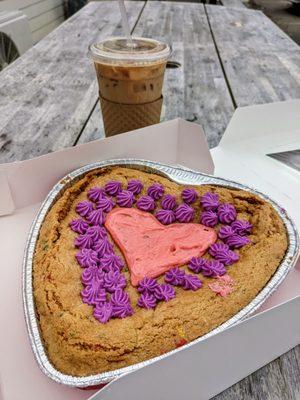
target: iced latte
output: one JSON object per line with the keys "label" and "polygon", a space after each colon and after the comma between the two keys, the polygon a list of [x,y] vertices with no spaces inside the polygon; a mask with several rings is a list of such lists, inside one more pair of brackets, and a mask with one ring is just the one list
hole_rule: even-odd
{"label": "iced latte", "polygon": [[152,39],[138,38],[133,38],[130,46],[125,38],[112,38],[100,43],[95,44],[91,46],[91,53],[94,61],[99,87],[100,100],[103,117],[106,136],[109,136],[139,128],[159,122],[160,118],[162,103],[162,88],[166,64],[170,54],[170,46]]}

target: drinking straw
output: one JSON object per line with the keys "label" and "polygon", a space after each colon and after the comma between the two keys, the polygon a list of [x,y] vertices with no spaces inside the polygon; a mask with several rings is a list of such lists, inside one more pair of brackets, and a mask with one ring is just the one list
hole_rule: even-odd
{"label": "drinking straw", "polygon": [[127,39],[127,45],[133,47],[133,44],[129,26],[128,19],[124,2],[124,0],[119,0],[119,4],[121,15],[123,30],[125,35]]}

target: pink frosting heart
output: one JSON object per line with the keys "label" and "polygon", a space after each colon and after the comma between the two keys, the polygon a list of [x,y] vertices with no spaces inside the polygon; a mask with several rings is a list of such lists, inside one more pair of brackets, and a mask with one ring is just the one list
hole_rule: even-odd
{"label": "pink frosting heart", "polygon": [[214,229],[195,223],[176,223],[165,226],[158,221],[152,214],[133,208],[117,208],[107,213],[105,226],[122,252],[125,258],[131,274],[131,282],[134,287],[145,277],[152,278],[159,276],[174,266],[186,264],[194,257],[202,256],[206,251],[217,239],[217,235]]}

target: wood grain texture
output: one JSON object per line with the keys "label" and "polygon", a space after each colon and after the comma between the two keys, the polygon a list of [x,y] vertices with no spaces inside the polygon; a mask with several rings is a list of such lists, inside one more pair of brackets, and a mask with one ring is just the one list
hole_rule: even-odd
{"label": "wood grain texture", "polygon": [[165,76],[164,91],[165,119],[180,117],[203,125],[210,147],[216,146],[226,127],[233,112],[233,106],[220,65],[211,35],[203,5],[198,3],[178,3],[152,1],[147,3],[146,7],[133,33],[139,36],[155,37],[171,44],[174,50],[172,59],[180,63],[182,67],[175,69],[168,69]]}
{"label": "wood grain texture", "polygon": [[287,165],[291,168],[295,169],[300,172],[300,149],[296,150],[270,154],[267,155]]}
{"label": "wood grain texture", "polygon": [[[172,45],[173,52],[171,60],[179,62],[181,66],[177,68],[166,69],[163,92],[164,96],[164,106],[161,120],[168,120],[179,117],[201,124],[204,128],[210,148],[217,145],[231,117],[234,110],[211,35],[204,9],[203,4],[152,1],[147,3],[145,8],[133,32],[137,36],[154,37],[159,40],[166,41]],[[94,124],[87,124],[80,139],[80,144],[100,137],[104,134],[101,128],[97,129]],[[99,120],[99,109],[94,110],[93,121]]]}
{"label": "wood grain texture", "polygon": [[222,5],[226,7],[241,8],[245,8],[245,6],[241,0],[221,0],[221,3],[224,4]]}
{"label": "wood grain texture", "polygon": [[105,137],[103,120],[99,100],[97,100],[97,101],[89,119],[80,136],[77,143],[75,144],[80,144],[88,142],[94,140],[100,139]]}
{"label": "wood grain texture", "polygon": [[237,105],[242,106],[300,98],[300,47],[294,42],[269,19],[264,16],[260,11],[237,9],[214,6],[206,6],[209,19],[215,40],[233,96]]}
{"label": "wood grain texture", "polygon": [[[216,400],[230,400],[234,399],[245,400],[300,400],[300,369],[299,365],[300,355],[300,345],[281,357],[238,383],[214,398]],[[183,74],[181,69],[169,69],[166,73],[166,78],[164,90],[166,111],[164,118],[173,118],[172,111],[178,115],[185,117],[189,114],[189,108],[196,99],[191,96],[191,103],[187,95],[185,85],[186,79],[190,72],[185,70]],[[179,18],[182,17],[182,8],[179,6],[180,13],[175,18],[172,14],[176,13],[176,8],[169,7],[174,10],[169,12],[168,18],[165,18],[165,25],[169,31],[176,30],[173,40],[173,54],[172,59],[182,63],[183,70],[187,68],[185,47],[187,43],[177,37],[182,25]],[[104,134],[100,126],[101,116],[99,107],[96,107],[82,137],[80,138],[80,142],[86,141],[98,138]],[[148,26],[145,30],[147,34],[156,36],[164,30],[163,19],[159,19],[155,13],[149,14],[141,19],[139,23]],[[253,24],[255,24],[255,18],[258,14],[261,19],[260,13],[255,13]],[[189,90],[196,90],[193,86],[193,80]],[[136,32],[140,33],[140,25],[138,24]],[[269,34],[266,31],[264,41]],[[250,96],[247,105],[252,101]],[[143,22],[143,18],[147,18],[147,22]],[[267,40],[272,43],[272,37]],[[147,12],[149,3],[144,11]],[[187,5],[192,6],[194,11],[195,5]],[[243,96],[248,96],[246,91]],[[190,23],[189,28],[194,27]],[[195,39],[191,38],[193,44]],[[243,35],[248,35],[244,31]],[[198,41],[197,33],[195,36]],[[151,27],[155,24],[155,28]]]}
{"label": "wood grain texture", "polygon": [[[87,55],[88,44],[107,35],[120,33],[121,26],[116,4],[104,2],[90,4],[56,30],[3,72],[0,76],[0,162],[25,159],[75,144],[103,137],[103,127],[99,104],[97,103],[98,93],[94,71]],[[207,131],[210,145],[217,143],[232,112],[233,108],[216,52],[203,6],[199,4],[162,3],[148,3],[134,33],[167,39],[173,44],[173,59],[181,63],[181,68],[167,70],[164,92],[165,96],[165,119],[180,116],[203,124]],[[260,12],[222,7],[206,6],[216,45],[236,103],[240,105],[300,97],[299,87],[300,77],[299,47]],[[300,400],[300,346],[297,347],[214,398],[216,400]],[[130,15],[130,23],[133,27],[143,6],[143,2],[133,2],[127,7]]]}
{"label": "wood grain texture", "polygon": [[213,400],[230,400],[234,399],[243,400],[300,400],[300,346],[298,346],[293,349],[259,370],[249,376],[220,394],[214,397]]}
{"label": "wood grain texture", "polygon": [[[98,92],[94,69],[88,55],[88,47],[90,43],[113,34],[121,34],[121,25],[117,2],[92,2],[81,10],[26,53],[19,59],[1,73],[0,86],[0,108],[1,112],[0,125],[0,158],[1,162],[27,159],[39,155],[73,145],[86,123],[97,100]],[[130,17],[130,26],[134,25],[144,4],[143,2],[132,2],[127,4]]]}

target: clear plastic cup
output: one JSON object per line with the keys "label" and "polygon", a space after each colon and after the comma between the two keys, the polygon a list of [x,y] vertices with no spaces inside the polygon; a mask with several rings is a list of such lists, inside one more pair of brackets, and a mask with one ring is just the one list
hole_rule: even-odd
{"label": "clear plastic cup", "polygon": [[[100,99],[104,120],[105,130],[107,135],[114,134],[109,132],[113,119],[126,115],[126,123],[119,127],[118,130],[124,131],[159,122],[162,100],[162,90],[165,68],[171,53],[171,48],[166,44],[153,39],[139,38],[132,38],[131,46],[127,39],[122,37],[108,39],[90,46],[90,51],[95,66],[99,87]],[[109,118],[110,122],[105,120]],[[130,118],[133,122],[130,124]],[[118,125],[122,125],[119,121]]]}

